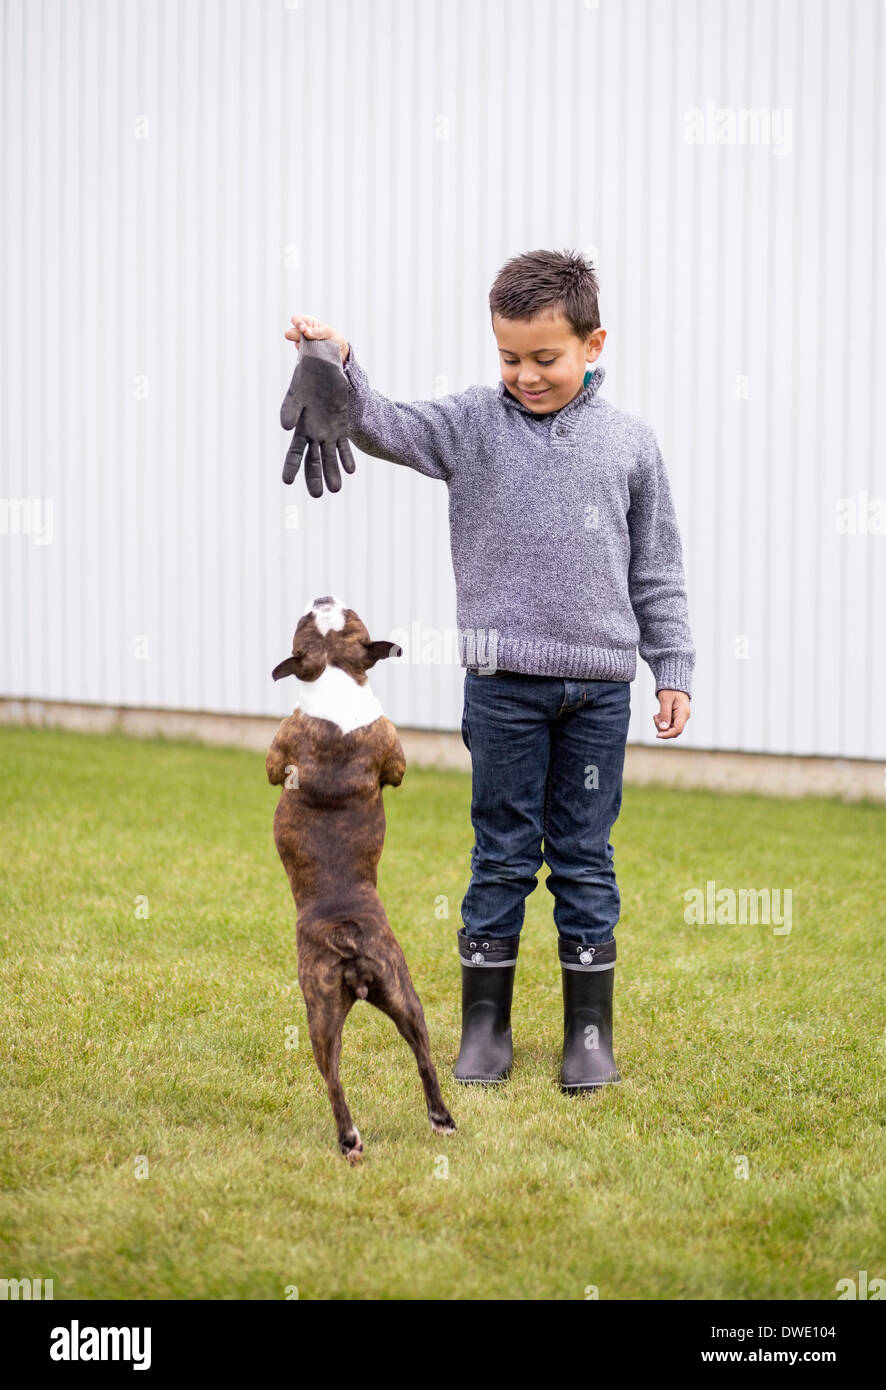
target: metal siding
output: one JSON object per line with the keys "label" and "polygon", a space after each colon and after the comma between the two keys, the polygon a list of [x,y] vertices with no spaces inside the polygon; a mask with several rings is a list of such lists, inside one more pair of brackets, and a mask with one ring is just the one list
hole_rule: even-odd
{"label": "metal siding", "polygon": [[[0,693],[11,696],[264,714],[287,712],[293,692],[269,681],[307,599],[330,590],[358,609],[376,637],[406,628],[414,659],[373,668],[372,683],[390,716],[405,726],[459,729],[463,672],[456,663],[419,660],[414,635],[454,639],[455,603],[444,485],[367,456],[321,504],[279,481],[286,441],[277,413],[295,359],[281,332],[294,309],[317,314],[348,332],[374,386],[397,399],[427,398],[499,375],[486,304],[492,276],[507,257],[537,246],[595,248],[600,271],[608,398],[651,422],[663,450],[681,523],[698,668],[686,744],[720,749],[883,758],[885,536],[836,534],[837,499],[884,496],[884,273],[883,8],[875,0],[757,3],[455,0],[223,0],[2,0],[2,497],[53,498],[54,540],[0,536],[5,601]],[[792,150],[687,144],[682,116],[709,100],[722,107],[792,111]],[[653,678],[640,662],[631,738],[652,744]],[[147,661],[134,657],[140,634],[150,643]]]}

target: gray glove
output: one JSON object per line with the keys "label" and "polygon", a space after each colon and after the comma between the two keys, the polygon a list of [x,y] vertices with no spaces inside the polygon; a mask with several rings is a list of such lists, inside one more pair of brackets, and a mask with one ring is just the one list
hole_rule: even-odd
{"label": "gray glove", "polygon": [[283,482],[289,485],[295,477],[305,454],[305,478],[309,494],[314,497],[322,497],[324,478],[328,492],[339,492],[342,483],[336,451],[346,472],[353,475],[355,466],[348,439],[349,411],[349,386],[343,370],[339,343],[331,339],[310,339],[302,335],[293,376],[281,409],[281,424],[284,429],[296,431],[284,463]]}

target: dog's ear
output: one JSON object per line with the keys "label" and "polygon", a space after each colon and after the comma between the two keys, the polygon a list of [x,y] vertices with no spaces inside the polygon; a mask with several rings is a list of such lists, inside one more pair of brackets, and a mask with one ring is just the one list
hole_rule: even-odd
{"label": "dog's ear", "polygon": [[327,663],[325,649],[321,641],[313,643],[303,640],[295,640],[293,654],[282,661],[273,669],[272,676],[275,681],[291,675],[305,682],[316,680],[324,671]]}
{"label": "dog's ear", "polygon": [[288,676],[298,676],[298,659],[294,656],[290,656],[276,666],[272,672],[272,676],[275,681]]}
{"label": "dog's ear", "polygon": [[389,641],[379,640],[370,642],[366,646],[367,659],[365,665],[366,669],[370,668],[380,660],[392,657],[399,657],[403,655],[402,647]]}

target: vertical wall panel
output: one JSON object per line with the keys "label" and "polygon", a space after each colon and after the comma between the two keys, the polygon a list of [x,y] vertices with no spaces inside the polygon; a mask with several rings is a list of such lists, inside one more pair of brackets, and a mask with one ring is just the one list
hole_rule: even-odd
{"label": "vertical wall panel", "polygon": [[[462,709],[445,485],[379,460],[358,456],[357,473],[319,503],[279,480],[286,443],[278,410],[295,358],[282,333],[295,309],[318,315],[347,332],[374,385],[395,399],[427,398],[499,376],[486,299],[495,272],[509,256],[540,246],[583,248],[599,263],[607,398],[650,421],[662,445],[680,518],[698,660],[688,745],[724,749],[883,758],[885,535],[870,532],[886,499],[883,334],[885,301],[884,7],[871,0],[349,0],[0,0],[3,192],[0,360],[0,499],[38,504],[52,535],[0,533],[0,695],[250,713],[285,713],[292,695],[269,680],[308,599],[332,591],[360,610],[375,636],[403,633],[408,659],[374,669],[372,683],[391,716],[405,726],[458,729]],[[762,143],[687,140],[687,112],[760,112],[774,122]],[[634,689],[633,739],[652,743],[653,679],[642,662]],[[836,526],[840,498],[857,509],[850,535]]]}

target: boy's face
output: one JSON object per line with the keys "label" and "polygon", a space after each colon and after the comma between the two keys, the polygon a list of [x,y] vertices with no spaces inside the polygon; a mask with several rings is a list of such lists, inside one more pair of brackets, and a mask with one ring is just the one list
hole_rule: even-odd
{"label": "boy's face", "polygon": [[493,330],[498,345],[502,379],[509,392],[531,410],[543,415],[561,408],[577,396],[582,389],[586,363],[591,363],[600,355],[607,331],[597,328],[586,341],[578,338],[566,318],[559,312],[541,315],[529,321],[508,319],[493,315]]}

